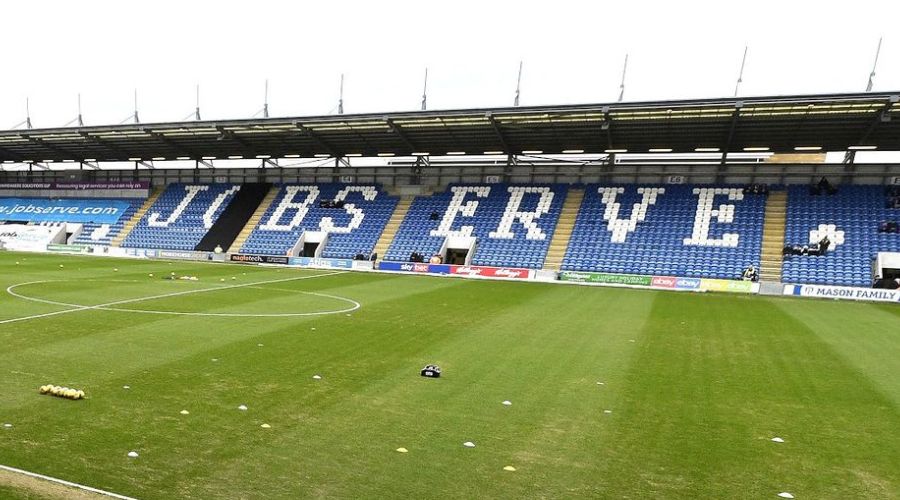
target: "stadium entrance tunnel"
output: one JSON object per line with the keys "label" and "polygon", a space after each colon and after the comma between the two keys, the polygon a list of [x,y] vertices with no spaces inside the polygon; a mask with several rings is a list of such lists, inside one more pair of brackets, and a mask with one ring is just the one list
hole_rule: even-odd
{"label": "stadium entrance tunnel", "polygon": [[7,288],[7,293],[22,300],[69,308],[73,311],[92,310],[146,314],[183,316],[269,318],[314,316],[349,313],[362,307],[356,300],[341,296],[299,289],[290,280],[213,285],[194,282],[182,282],[155,280],[50,280],[16,284]]}
{"label": "stadium entrance tunnel", "polygon": [[466,265],[468,253],[469,253],[468,249],[447,249],[447,258],[446,263],[453,265]]}

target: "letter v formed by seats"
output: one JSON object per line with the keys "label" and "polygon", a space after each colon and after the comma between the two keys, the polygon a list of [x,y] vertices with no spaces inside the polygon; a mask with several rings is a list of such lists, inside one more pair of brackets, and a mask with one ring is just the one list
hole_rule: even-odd
{"label": "letter v formed by seats", "polygon": [[607,228],[611,233],[611,243],[625,243],[628,235],[636,230],[637,224],[645,220],[650,206],[656,204],[658,196],[665,193],[665,188],[659,187],[642,187],[637,189],[638,194],[643,194],[640,203],[634,203],[629,219],[619,219],[621,205],[617,200],[619,194],[624,193],[624,187],[599,187],[598,192],[601,196],[601,201],[605,207],[603,218],[607,223]]}

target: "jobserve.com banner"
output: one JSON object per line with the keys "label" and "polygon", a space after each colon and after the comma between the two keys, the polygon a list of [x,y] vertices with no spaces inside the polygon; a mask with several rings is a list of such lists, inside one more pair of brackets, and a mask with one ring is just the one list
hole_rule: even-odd
{"label": "jobserve.com banner", "polygon": [[99,200],[78,199],[4,198],[0,198],[0,220],[7,220],[37,222],[62,222],[81,223],[88,222],[114,224],[123,216],[129,206],[128,202],[117,200],[97,199]]}

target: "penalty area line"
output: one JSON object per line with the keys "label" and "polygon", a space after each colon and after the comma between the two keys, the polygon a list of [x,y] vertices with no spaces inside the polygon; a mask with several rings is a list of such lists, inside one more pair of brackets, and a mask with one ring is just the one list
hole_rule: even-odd
{"label": "penalty area line", "polygon": [[0,470],[22,475],[78,489],[105,496],[122,500],[137,500],[135,498],[107,491],[49,476],[28,471],[4,465],[0,465]]}

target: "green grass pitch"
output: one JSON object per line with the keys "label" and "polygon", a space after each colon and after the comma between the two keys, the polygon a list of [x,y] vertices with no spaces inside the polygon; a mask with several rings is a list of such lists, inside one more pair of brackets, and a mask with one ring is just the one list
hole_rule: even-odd
{"label": "green grass pitch", "polygon": [[[800,499],[900,498],[900,307],[893,305],[617,289],[231,265],[0,253],[0,421],[14,426],[0,428],[0,463],[143,499],[278,498],[774,498],[781,491]],[[76,402],[37,394],[43,383],[84,389],[88,399]],[[444,368],[442,379],[422,379],[418,369],[431,362]],[[0,496],[29,498],[30,493],[0,484]],[[197,282],[162,280],[171,273],[198,276]]]}

